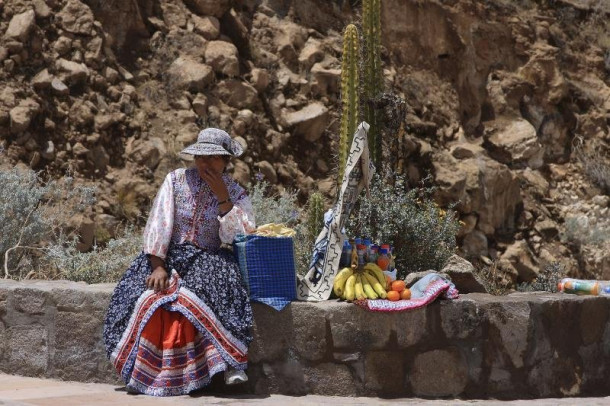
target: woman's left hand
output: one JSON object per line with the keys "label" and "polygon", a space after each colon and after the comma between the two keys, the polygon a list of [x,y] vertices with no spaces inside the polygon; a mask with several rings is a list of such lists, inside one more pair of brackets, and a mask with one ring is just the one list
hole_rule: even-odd
{"label": "woman's left hand", "polygon": [[222,177],[222,173],[215,172],[209,168],[206,168],[201,175],[206,182],[209,186],[214,194],[215,194],[218,201],[224,201],[229,199],[229,193]]}

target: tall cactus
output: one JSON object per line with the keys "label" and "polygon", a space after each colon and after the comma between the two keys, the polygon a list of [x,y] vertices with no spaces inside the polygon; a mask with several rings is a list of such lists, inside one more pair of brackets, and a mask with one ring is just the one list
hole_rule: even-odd
{"label": "tall cactus", "polygon": [[339,160],[338,183],[341,184],[345,168],[350,145],[359,121],[359,75],[358,70],[359,66],[358,62],[359,58],[359,41],[357,27],[350,23],[345,30],[343,38],[343,55],[341,77],[341,92],[342,110],[341,125],[339,145]]}
{"label": "tall cactus", "polygon": [[306,222],[307,226],[307,232],[309,236],[312,240],[312,243],[316,239],[320,231],[323,227],[324,217],[323,196],[319,192],[315,192],[310,195],[308,200],[307,207],[307,218]]}
{"label": "tall cactus", "polygon": [[380,12],[380,0],[363,0],[363,14],[364,62],[363,98],[365,119],[370,125],[370,129],[368,134],[369,146],[373,160],[377,168],[381,169],[380,167],[382,156],[382,142],[380,130],[380,119],[379,114],[372,103],[383,91],[383,82],[381,60],[380,55],[381,35]]}

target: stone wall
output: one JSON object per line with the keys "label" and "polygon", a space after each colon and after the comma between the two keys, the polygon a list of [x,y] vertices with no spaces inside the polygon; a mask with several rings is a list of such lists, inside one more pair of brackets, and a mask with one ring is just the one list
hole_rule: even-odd
{"label": "stone wall", "polygon": [[[610,299],[556,294],[517,294],[501,297],[479,294],[468,294],[455,301],[440,301],[418,311],[390,314],[368,312],[350,304],[329,301],[324,303],[294,303],[280,312],[255,303],[255,339],[250,348],[249,383],[239,390],[256,393],[311,394],[396,397],[401,396],[487,398],[519,398],[581,395],[608,395],[610,374]],[[70,282],[24,282],[2,281],[0,285],[0,370],[7,373],[81,381],[118,383],[117,377],[106,358],[101,338],[103,317],[114,285],[88,285]],[[215,390],[225,390],[217,381]]]}

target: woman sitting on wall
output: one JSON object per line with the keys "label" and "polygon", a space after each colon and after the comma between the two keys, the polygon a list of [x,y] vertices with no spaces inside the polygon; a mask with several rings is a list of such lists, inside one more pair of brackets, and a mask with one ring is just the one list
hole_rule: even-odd
{"label": "woman sitting on wall", "polygon": [[213,127],[199,132],[198,141],[181,152],[195,156],[195,168],[176,170],[168,174],[155,199],[144,233],[144,249],[128,269],[116,287],[110,303],[104,326],[104,338],[108,356],[127,385],[128,390],[156,396],[182,395],[207,385],[214,374],[225,370],[225,382],[229,384],[246,382],[247,350],[252,338],[249,330],[252,324],[252,312],[247,293],[237,264],[231,252],[220,249],[221,243],[231,243],[236,234],[255,230],[251,203],[245,191],[225,171],[229,158],[242,155],[243,148],[225,132]]}

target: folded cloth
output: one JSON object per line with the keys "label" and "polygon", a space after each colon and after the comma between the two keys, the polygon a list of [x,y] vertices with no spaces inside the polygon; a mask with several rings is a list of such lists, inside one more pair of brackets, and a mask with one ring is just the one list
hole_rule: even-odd
{"label": "folded cloth", "polygon": [[234,249],[243,278],[249,290],[250,299],[266,304],[279,311],[296,298],[296,272],[293,241],[292,237],[272,237],[253,235],[238,235],[234,241]]}
{"label": "folded cloth", "polygon": [[452,282],[444,278],[437,273],[431,273],[426,275],[418,281],[410,288],[411,292],[411,299],[407,300],[391,301],[382,299],[368,300],[359,300],[354,303],[370,311],[383,312],[392,312],[412,310],[423,307],[434,301],[439,296],[446,299],[455,299],[460,295]]}
{"label": "folded cloth", "polygon": [[273,237],[293,237],[297,234],[295,230],[287,227],[281,223],[270,223],[259,226],[255,231],[254,234],[259,235]]}

